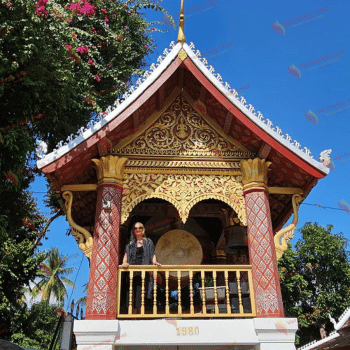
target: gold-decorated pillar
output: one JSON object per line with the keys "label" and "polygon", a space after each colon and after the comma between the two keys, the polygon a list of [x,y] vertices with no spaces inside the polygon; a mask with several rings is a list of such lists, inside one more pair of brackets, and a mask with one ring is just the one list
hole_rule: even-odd
{"label": "gold-decorated pillar", "polygon": [[284,317],[283,305],[279,280],[278,270],[271,218],[268,196],[267,183],[267,176],[268,168],[271,163],[263,159],[255,158],[241,161],[243,192],[245,198],[247,219],[248,242],[250,261],[252,266],[253,284],[257,313],[257,317]]}
{"label": "gold-decorated pillar", "polygon": [[122,193],[123,189],[122,184],[124,166],[128,158],[121,158],[112,155],[108,155],[99,159],[92,159],[97,170],[98,180],[96,211],[95,217],[94,240],[90,268],[86,312],[86,319],[116,319],[117,273],[120,247],[119,242]]}

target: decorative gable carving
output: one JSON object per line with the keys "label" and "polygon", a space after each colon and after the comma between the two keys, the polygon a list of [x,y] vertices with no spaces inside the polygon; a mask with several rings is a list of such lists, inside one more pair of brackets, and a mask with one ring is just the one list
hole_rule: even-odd
{"label": "decorative gable carving", "polygon": [[207,158],[238,159],[244,159],[253,157],[254,155],[228,136],[223,133],[218,126],[203,114],[195,109],[187,100],[183,94],[180,94],[161,115],[155,117],[153,122],[138,133],[134,137],[125,144],[125,141],[113,147],[112,153],[117,155],[140,156],[167,157],[185,158],[192,157],[205,159]]}

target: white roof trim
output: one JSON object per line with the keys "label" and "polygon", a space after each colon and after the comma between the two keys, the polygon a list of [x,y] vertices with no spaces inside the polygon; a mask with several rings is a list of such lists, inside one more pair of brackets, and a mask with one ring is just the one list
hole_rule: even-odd
{"label": "white roof trim", "polygon": [[231,89],[230,85],[226,82],[225,83],[219,73],[214,74],[215,70],[213,66],[208,66],[208,61],[204,58],[200,59],[201,55],[199,49],[195,52],[191,50],[195,48],[193,43],[190,44],[184,43],[183,47],[198,69],[200,69],[205,76],[212,82],[214,86],[226,96],[229,101],[230,101],[248,117],[252,121],[272,137],[291,151],[316,168],[325,173],[329,173],[330,169],[314,159],[311,155],[311,151],[306,147],[300,149],[300,143],[296,140],[292,143],[292,138],[287,133],[285,139],[282,131],[278,126],[272,128],[273,124],[271,120],[267,119],[264,121],[263,115],[260,111],[256,112],[254,106],[248,103],[242,95],[239,99],[238,92],[234,89]]}
{"label": "white roof trim", "polygon": [[87,128],[80,128],[77,135],[72,134],[67,138],[67,142],[61,141],[57,146],[57,148],[45,156],[45,145],[42,141],[37,149],[37,155],[42,158],[37,163],[37,167],[40,169],[62,156],[90,137],[96,132],[109,122],[115,118],[139,97],[163,72],[178,54],[182,47],[181,43],[176,44],[171,41],[170,46],[171,50],[165,49],[163,52],[164,58],[161,54],[157,60],[158,64],[153,63],[150,67],[150,71],[146,71],[143,76],[136,81],[136,88],[133,86],[124,94],[122,98],[116,101],[113,106],[109,106],[106,111],[108,113],[103,119],[103,114],[99,113],[98,115],[97,122],[91,121],[87,124]]}
{"label": "white roof trim", "polygon": [[308,344],[303,346],[303,347],[296,349],[299,350],[307,350],[312,349],[329,341],[340,336],[339,335],[336,331],[332,333],[327,337],[319,341],[314,341]]}
{"label": "white roof trim", "polygon": [[40,141],[37,150],[37,155],[41,158],[37,163],[37,167],[40,169],[62,156],[90,137],[99,130],[106,124],[115,118],[133,102],[159,77],[172,61],[183,47],[186,52],[200,71],[212,82],[215,87],[225,95],[229,101],[230,101],[257,125],[272,137],[305,161],[321,171],[328,174],[330,169],[314,159],[311,155],[311,151],[306,147],[300,149],[300,143],[296,140],[292,143],[292,139],[290,135],[286,134],[285,139],[282,130],[277,126],[272,129],[273,123],[268,119],[264,120],[263,114],[259,111],[255,112],[255,107],[248,103],[242,95],[239,99],[237,91],[231,88],[227,82],[224,83],[220,74],[212,74],[216,71],[212,65],[208,66],[208,61],[204,58],[200,58],[201,54],[198,49],[195,53],[191,50],[195,48],[194,43],[175,44],[173,40],[170,44],[171,50],[165,49],[163,52],[164,58],[161,54],[157,60],[158,64],[153,63],[150,67],[151,72],[147,70],[143,76],[136,81],[136,88],[133,86],[125,93],[121,99],[116,101],[113,106],[109,106],[106,111],[108,113],[104,119],[101,113],[97,116],[97,122],[91,121],[87,124],[87,128],[80,128],[77,135],[72,134],[67,138],[67,142],[62,141],[57,145],[57,149],[53,150],[50,154],[45,155],[45,144]]}
{"label": "white roof trim", "polygon": [[329,317],[334,326],[335,330],[334,332],[333,332],[327,337],[319,341],[314,341],[300,348],[297,349],[300,350],[307,350],[312,349],[333,339],[338,337],[340,334],[336,332],[347,322],[350,316],[350,307],[348,307],[339,318],[337,324],[334,319],[329,315]]}
{"label": "white roof trim", "polygon": [[335,330],[339,330],[348,320],[350,316],[350,307],[348,307],[339,318],[338,321],[338,323],[334,324],[334,326]]}

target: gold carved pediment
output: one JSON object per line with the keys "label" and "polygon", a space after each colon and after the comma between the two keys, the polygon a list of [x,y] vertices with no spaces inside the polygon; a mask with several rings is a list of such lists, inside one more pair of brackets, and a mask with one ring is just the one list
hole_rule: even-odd
{"label": "gold carved pediment", "polygon": [[161,158],[177,158],[181,159],[185,158],[205,159],[210,160],[214,159],[237,160],[250,158],[254,155],[232,138],[224,134],[219,125],[218,125],[202,111],[196,109],[196,104],[186,92],[177,95],[169,104],[166,108],[152,116],[142,128],[134,135],[114,146],[111,153],[121,156],[127,156],[130,158],[143,156]]}

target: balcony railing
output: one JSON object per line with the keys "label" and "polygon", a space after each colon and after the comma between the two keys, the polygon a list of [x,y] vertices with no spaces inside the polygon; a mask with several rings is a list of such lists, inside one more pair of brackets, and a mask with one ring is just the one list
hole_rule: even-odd
{"label": "balcony railing", "polygon": [[127,268],[119,267],[118,273],[117,318],[151,318],[174,317],[199,317],[203,318],[222,317],[256,317],[252,278],[251,265],[200,265],[182,266],[164,265],[160,267],[141,265],[131,265]]}

